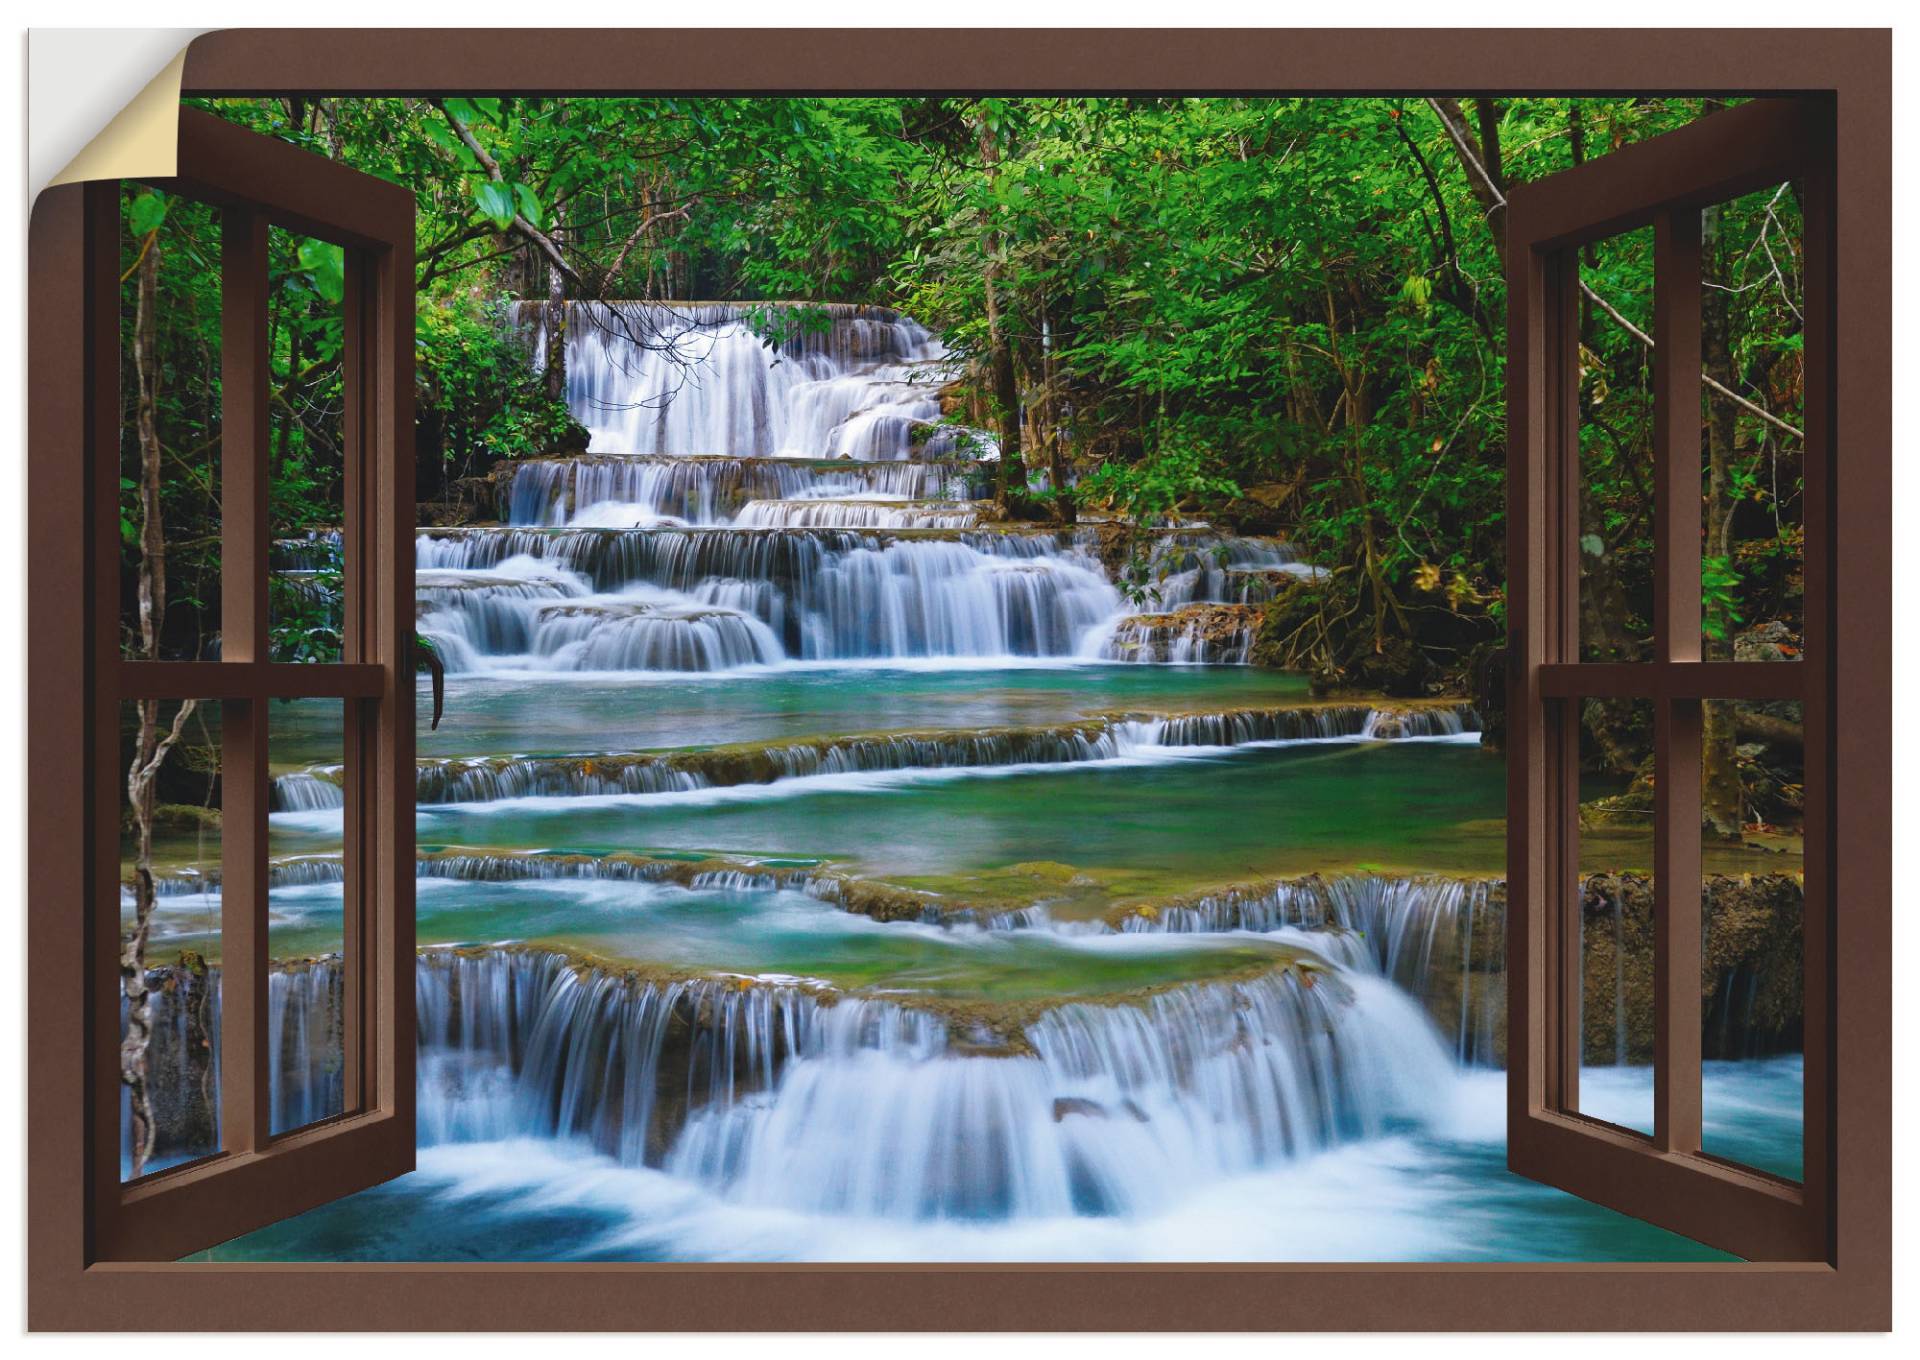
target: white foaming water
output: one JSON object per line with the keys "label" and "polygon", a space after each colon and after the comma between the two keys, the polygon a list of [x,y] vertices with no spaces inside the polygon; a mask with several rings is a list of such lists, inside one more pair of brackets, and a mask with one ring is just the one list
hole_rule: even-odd
{"label": "white foaming water", "polygon": [[734,1202],[808,1212],[908,1220],[1132,1216],[1163,1209],[1199,1185],[1383,1131],[1391,1119],[1415,1117],[1447,1081],[1446,1059],[1412,1004],[1362,978],[1310,988],[1279,975],[1242,984],[1199,986],[1155,995],[1140,1006],[1065,1005],[1048,1013],[1026,1031],[1035,1056],[988,1059],[862,1051],[849,1061],[796,1063],[770,1100],[712,1110],[690,1124],[666,1165],[669,1172],[717,1187]]}
{"label": "white foaming water", "polygon": [[[734,1261],[1478,1261],[1634,1259],[1671,1260],[1681,1243],[1504,1170],[1505,1074],[1493,1070],[1450,1077],[1435,1093],[1438,1107],[1423,1127],[1333,1147],[1268,1167],[1177,1188],[1161,1207],[1134,1214],[1095,1216],[1072,1213],[1004,1219],[908,1218],[806,1211],[746,1202],[653,1168],[624,1166],[580,1143],[520,1138],[424,1147],[404,1190],[425,1208],[419,1218],[454,1224],[460,1247],[501,1228],[538,1224],[542,1214],[577,1214],[589,1224],[564,1254],[589,1257]],[[1708,1100],[1730,1101],[1797,1080],[1798,1059],[1707,1065]],[[1770,1133],[1787,1137],[1797,1112],[1774,1112]],[[390,1222],[391,1204],[371,1199],[364,1212]]]}
{"label": "white foaming water", "polygon": [[[423,626],[453,671],[710,672],[801,662],[1035,658],[1245,662],[1251,628],[1220,645],[1184,622],[1173,630],[1132,619],[1100,560],[1100,534],[982,528],[980,502],[990,483],[977,462],[957,460],[956,434],[940,422],[938,390],[954,373],[943,345],[916,321],[880,308],[576,303],[568,318],[568,402],[595,436],[588,456],[530,461],[502,473],[499,529],[422,532],[417,546]],[[1302,569],[1285,543],[1198,531],[1177,531],[1153,551],[1163,605],[1255,603],[1270,597],[1280,575]],[[522,321],[543,327],[544,308],[528,307]],[[769,344],[755,325],[788,332]]]}
{"label": "white foaming water", "polygon": [[709,527],[730,524],[746,503],[818,500],[971,500],[986,494],[987,478],[971,463],[920,461],[861,463],[844,460],[822,463],[762,458],[705,456],[622,455],[529,460],[506,469],[500,501],[501,520],[512,526],[629,527],[603,521],[629,515]]}
{"label": "white foaming water", "polygon": [[655,986],[577,972],[541,956],[422,959],[423,1128],[442,1140],[557,1135],[583,1138],[627,1165],[650,1165],[739,1205],[900,1220],[1132,1215],[1166,1208],[1180,1193],[1226,1176],[1283,1163],[1432,1114],[1448,1087],[1450,1068],[1430,1025],[1411,1002],[1377,979],[1322,972],[1312,986],[1287,973],[1174,989],[1133,1005],[1070,1004],[1047,1012],[1024,1031],[1030,1055],[980,1056],[956,1051],[945,1023],[927,1013],[855,998],[824,1005],[797,988],[696,983]]}
{"label": "white foaming water", "polygon": [[[915,427],[925,430],[939,420],[938,388],[955,375],[946,349],[930,331],[909,319],[881,308],[819,305],[804,308],[721,304],[575,303],[568,309],[567,402],[575,417],[591,431],[590,452],[628,454],[783,456],[818,459],[903,460],[915,455]],[[920,449],[937,455],[952,445],[939,433],[920,437]],[[784,333],[771,345],[750,323],[767,321]],[[544,340],[544,307],[526,310]]]}
{"label": "white foaming water", "polygon": [[439,644],[450,671],[545,669],[579,671],[718,670],[792,660],[1073,657],[1119,608],[1120,599],[1095,560],[1046,536],[899,539],[851,530],[656,530],[644,532],[502,530],[422,535],[418,542],[420,630]]}

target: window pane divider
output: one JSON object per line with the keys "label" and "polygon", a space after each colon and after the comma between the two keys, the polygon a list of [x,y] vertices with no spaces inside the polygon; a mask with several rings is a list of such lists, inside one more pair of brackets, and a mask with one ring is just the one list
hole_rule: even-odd
{"label": "window pane divider", "polygon": [[1803,699],[1809,683],[1805,662],[1654,661],[1642,662],[1567,662],[1538,664],[1535,672],[1540,699],[1619,698],[1673,700],[1727,699],[1759,702]]}
{"label": "window pane divider", "polygon": [[[1659,697],[1654,708],[1655,835],[1653,878],[1655,927],[1654,1144],[1662,1152],[1696,1153],[1702,1144],[1701,977],[1703,946],[1701,815],[1702,709],[1700,695]],[[1701,504],[1702,222],[1699,207],[1681,206],[1662,212],[1654,222],[1654,576],[1655,654],[1671,667],[1699,663],[1702,650]]]}
{"label": "window pane divider", "polygon": [[376,663],[285,663],[246,661],[154,661],[130,660],[119,663],[117,693],[123,699],[184,699],[189,698],[251,700],[307,698],[375,699],[382,697],[386,668]]}

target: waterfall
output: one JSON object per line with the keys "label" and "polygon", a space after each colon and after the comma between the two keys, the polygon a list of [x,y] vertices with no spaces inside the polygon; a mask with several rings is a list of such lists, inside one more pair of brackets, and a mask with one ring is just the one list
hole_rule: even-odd
{"label": "waterfall", "polygon": [[[1365,705],[1326,705],[1297,708],[1242,710],[1161,718],[1100,718],[1063,726],[891,734],[737,746],[718,751],[424,759],[417,764],[416,801],[424,805],[470,803],[532,797],[582,797],[676,793],[813,776],[899,771],[1093,763],[1160,751],[1302,741],[1395,740],[1468,735],[1478,730],[1478,717],[1465,705],[1381,709]],[[317,782],[325,783],[334,767],[317,767]]]}
{"label": "waterfall", "polygon": [[635,456],[540,459],[502,465],[497,475],[500,520],[512,526],[565,526],[606,507],[629,507],[641,518],[700,526],[729,524],[749,502],[878,497],[912,501],[973,499],[986,495],[988,480],[975,464],[950,462],[816,463],[764,458],[708,456]]}
{"label": "waterfall", "polygon": [[[154,1103],[155,1149],[150,1172],[219,1150],[221,1051],[220,970],[193,959],[148,971],[153,1028],[147,1055],[150,1095]],[[344,973],[336,957],[274,966],[268,977],[269,1124],[276,1134],[340,1114],[344,1108],[343,1059]],[[123,1176],[130,1171],[131,1100],[124,1086],[120,1094]],[[124,1033],[127,1009],[123,999],[120,1019]]]}
{"label": "waterfall", "polygon": [[325,959],[303,966],[281,966],[270,973],[268,983],[268,1048],[273,1060],[269,1091],[270,1128],[278,1134],[343,1112],[344,972],[336,959]]}
{"label": "waterfall", "polygon": [[[310,886],[344,881],[344,869],[341,859],[336,856],[302,856],[273,861],[269,863],[268,880],[270,888]],[[153,879],[156,896],[160,898],[192,897],[204,899],[208,904],[217,904],[220,887],[220,877],[217,867],[206,870],[191,869],[174,872],[156,872]],[[130,887],[122,883],[122,906],[131,909],[132,895]]]}
{"label": "waterfall", "polygon": [[779,641],[764,623],[742,612],[663,591],[630,591],[614,598],[543,605],[535,611],[528,653],[547,668],[556,670],[717,672],[750,665],[769,665],[783,659]]}
{"label": "waterfall", "polygon": [[[628,1165],[658,1166],[742,1202],[913,1218],[1135,1211],[1159,1202],[1172,1185],[1281,1162],[1418,1115],[1444,1086],[1446,1058],[1417,1008],[1371,978],[1292,970],[1153,993],[1136,1004],[1071,1003],[1051,1009],[985,1048],[935,1013],[893,1003],[726,977],[655,981],[586,968],[558,953],[422,950],[416,974],[422,1144],[529,1136],[579,1138]],[[337,1046],[341,969],[325,960],[275,972],[269,995],[274,1128],[287,1130],[340,1110]],[[160,993],[154,1062],[179,1061],[188,1051],[189,986]],[[217,1088],[189,1110],[170,1111],[169,1149],[198,1122],[203,1152],[217,1140]],[[205,1013],[218,1072],[217,970],[196,980],[214,993]]]}
{"label": "waterfall", "polygon": [[297,536],[276,539],[270,544],[269,563],[275,572],[311,572],[340,569],[343,561],[343,534],[337,530],[311,530]]}
{"label": "waterfall", "polygon": [[1462,1064],[1492,1064],[1500,1059],[1495,1037],[1504,1008],[1503,958],[1504,886],[1495,881],[1436,877],[1399,877],[1368,874],[1323,878],[1314,876],[1225,891],[1125,915],[1119,923],[1123,931],[1188,933],[1229,931],[1338,930],[1358,946],[1357,955],[1342,958],[1383,977],[1420,1002],[1456,1038],[1455,1057]]}
{"label": "waterfall", "polygon": [[886,1218],[1040,1218],[1065,1214],[1133,1214],[1161,1206],[1182,1186],[1275,1163],[1382,1129],[1391,1118],[1413,1115],[1446,1086],[1446,1061],[1416,1009],[1368,980],[1349,986],[1323,973],[1310,988],[1292,974],[1271,974],[1247,982],[1179,987],[1126,1006],[1079,1003],[1053,1008],[1022,1031],[1027,1053],[1009,1056],[930,1056],[879,1047],[837,1060],[796,1062],[768,1101],[713,1107],[690,1124],[667,1169],[711,1184],[735,1202]]}
{"label": "waterfall", "polygon": [[1479,718],[1468,704],[1433,704],[1383,708],[1358,704],[1329,704],[1291,708],[1258,709],[1137,719],[1127,724],[1129,738],[1137,744],[1164,746],[1234,746],[1271,742],[1344,739],[1391,740],[1467,735],[1479,731]]}
{"label": "waterfall", "polygon": [[[568,315],[568,403],[594,436],[587,455],[501,463],[494,473],[503,528],[423,531],[418,539],[420,631],[437,644],[450,671],[720,671],[790,662],[1034,658],[1245,664],[1262,606],[1289,577],[1312,573],[1285,542],[1184,527],[1161,532],[1150,554],[1155,596],[1168,614],[1129,617],[1102,563],[1097,530],[1042,532],[986,523],[989,478],[979,462],[955,457],[966,438],[940,422],[939,389],[955,375],[944,347],[921,325],[890,310],[850,306],[576,303]],[[543,328],[546,308],[527,305],[519,323]]]}
{"label": "waterfall", "polygon": [[1260,604],[1272,598],[1283,581],[1317,574],[1317,569],[1301,562],[1292,546],[1280,539],[1241,537],[1211,533],[1178,532],[1161,538],[1149,552],[1148,575],[1151,597],[1160,609],[1169,612],[1197,603]]}
{"label": "waterfall", "polygon": [[971,529],[979,527],[980,510],[961,503],[891,501],[878,499],[856,500],[807,499],[794,501],[758,500],[744,505],[733,523],[746,528],[881,528],[904,529]]}
{"label": "waterfall", "polygon": [[302,812],[344,808],[344,792],[340,782],[343,772],[340,766],[320,766],[304,771],[275,776],[271,782],[270,811]]}
{"label": "waterfall", "polygon": [[1116,621],[1096,650],[1102,659],[1167,664],[1247,664],[1263,613],[1257,606],[1224,604],[1188,604],[1171,613],[1129,616]]}
{"label": "waterfall", "polygon": [[[1270,932],[1319,962],[1042,1008],[963,1012],[836,992],[819,983],[727,976],[661,977],[591,968],[563,954],[507,948],[421,950],[416,974],[423,1143],[535,1137],[578,1138],[630,1165],[655,1166],[744,1204],[909,1218],[1148,1212],[1182,1186],[1273,1164],[1422,1118],[1445,1096],[1449,1063],[1498,1065],[1505,891],[1497,881],[1355,875],[1276,882],[1133,914],[1122,930]],[[218,1146],[219,972],[189,957],[149,972],[155,1024],[149,1064],[161,1093],[157,1168]],[[275,965],[268,988],[272,1127],[287,1130],[340,1111],[343,973],[335,957]],[[808,871],[557,855],[423,855],[421,873],[483,880],[621,878],[745,892],[796,888],[838,901],[854,884]],[[1709,963],[1709,980],[1746,1022],[1714,1027],[1707,1056],[1763,1054],[1797,1042],[1798,1026],[1773,1020],[1795,1001],[1759,987],[1777,944],[1773,934],[1747,936],[1739,953]],[[1782,933],[1796,928],[1797,881],[1780,874],[1761,880],[1714,879],[1707,911],[1752,931],[1762,906]],[[1638,919],[1652,899],[1646,880],[1620,876],[1615,901]],[[1058,929],[1042,907],[983,924],[1022,930]]]}
{"label": "waterfall", "polygon": [[[938,390],[955,375],[945,347],[921,325],[887,309],[839,305],[627,303],[569,303],[567,323],[567,394],[568,408],[591,433],[590,452],[623,454],[787,456],[882,461],[950,451],[953,437],[934,428],[940,417]],[[545,307],[531,304],[520,313],[538,332],[534,353],[544,356]]]}
{"label": "waterfall", "polygon": [[440,643],[450,671],[499,667],[523,669],[718,669],[783,660],[840,660],[935,657],[1071,657],[1119,608],[1119,598],[1096,561],[1046,535],[957,534],[932,540],[857,530],[514,530],[427,532],[418,537],[420,630]]}

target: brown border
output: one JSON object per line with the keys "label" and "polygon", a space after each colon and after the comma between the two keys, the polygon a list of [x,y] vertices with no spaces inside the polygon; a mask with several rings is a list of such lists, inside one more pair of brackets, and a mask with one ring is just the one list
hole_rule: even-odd
{"label": "brown border", "polygon": [[[1835,1054],[1834,1253],[1830,1265],[1197,1265],[1139,1266],[223,1265],[85,1266],[77,1074],[84,1070],[80,1036],[43,1018],[62,1014],[84,958],[71,907],[85,890],[71,831],[86,815],[71,756],[87,742],[78,644],[55,591],[31,592],[31,843],[30,1069],[29,1324],[36,1328],[189,1326],[211,1328],[959,1329],[1884,1329],[1891,1325],[1891,1000],[1890,761],[1883,734],[1890,709],[1891,451],[1891,35],[1884,30],[982,31],[271,31],[211,33],[188,49],[184,93],[672,92],[1157,91],[1361,94],[1387,91],[1592,93],[1831,93],[1838,135],[1835,313],[1850,354],[1835,376],[1840,433],[1832,574],[1835,682],[1834,885]],[[33,452],[30,554],[38,580],[68,583],[87,574],[73,527],[86,513],[81,485],[55,453],[84,442],[88,418],[78,391],[62,382],[85,362],[74,224],[42,200],[33,222],[30,379]]]}

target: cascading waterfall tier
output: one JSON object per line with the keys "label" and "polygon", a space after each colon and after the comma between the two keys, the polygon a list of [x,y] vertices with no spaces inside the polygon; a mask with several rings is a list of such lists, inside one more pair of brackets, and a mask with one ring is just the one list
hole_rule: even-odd
{"label": "cascading waterfall tier", "polygon": [[[476,530],[424,532],[417,538],[421,631],[440,644],[450,671],[507,668],[567,670],[721,669],[776,660],[1072,657],[1120,606],[1097,562],[1050,534],[1005,534],[959,531],[934,535],[837,529],[723,530]],[[669,648],[653,634],[691,635]]]}
{"label": "cascading waterfall tier", "polygon": [[1167,613],[1129,616],[1117,622],[1098,651],[1103,659],[1166,664],[1247,664],[1263,613],[1257,606],[1233,604],[1189,604]]}
{"label": "cascading waterfall tier", "polygon": [[914,461],[863,463],[844,460],[828,464],[782,459],[712,456],[637,455],[539,459],[499,464],[494,475],[501,522],[516,526],[566,526],[584,517],[614,519],[626,511],[627,520],[581,527],[639,527],[665,522],[707,526],[730,524],[749,503],[871,498],[907,501],[970,501],[987,495],[990,475],[974,463]]}
{"label": "cascading waterfall tier", "polygon": [[[931,1010],[793,983],[723,977],[659,978],[585,967],[557,952],[423,950],[416,969],[421,1137],[424,1144],[534,1136],[580,1139],[627,1165],[651,1165],[741,1204],[919,1220],[1137,1213],[1162,1204],[1182,1186],[1295,1158],[1423,1114],[1444,1086],[1447,1058],[1416,1006],[1377,980],[1302,961],[1222,982],[1186,985],[1112,1003],[1072,1001],[1016,1021],[984,1048],[976,1028]],[[337,1079],[302,1061],[318,1014],[338,1005],[338,967],[323,961],[304,965],[269,993],[276,1014],[272,1080],[295,1123],[337,1101]],[[217,969],[198,975],[200,991],[162,990],[155,1061],[163,1063],[189,1051],[187,1001],[218,1035]],[[217,1102],[180,1115],[213,1120]]]}
{"label": "cascading waterfall tier", "polygon": [[1337,930],[1363,948],[1359,962],[1417,999],[1452,1043],[1456,1059],[1463,1064],[1496,1065],[1504,1059],[1504,883],[1433,875],[1403,877],[1369,874],[1302,878],[1226,889],[1170,904],[1123,909],[1112,923],[1125,932],[1192,933],[1234,931]]}
{"label": "cascading waterfall tier", "polygon": [[1283,970],[1240,981],[1175,988],[1126,1004],[1072,1003],[1049,1010],[1022,1030],[1023,1053],[987,1058],[876,1044],[833,1059],[795,1061],[766,1100],[711,1105],[695,1117],[669,1155],[667,1169],[747,1205],[894,1219],[1012,1219],[1144,1213],[1165,1205],[1183,1189],[1226,1175],[1276,1164],[1426,1113],[1446,1076],[1446,1058],[1413,1005],[1371,979]]}
{"label": "cascading waterfall tier", "polygon": [[[572,414],[591,432],[590,453],[781,456],[882,461],[941,456],[956,450],[956,436],[939,424],[939,389],[956,375],[947,350],[926,327],[884,308],[832,304],[567,303],[566,331],[567,401]],[[544,360],[548,307],[523,303],[517,318],[536,332],[535,354]]]}
{"label": "cascading waterfall tier", "polygon": [[960,502],[935,502],[815,499],[792,501],[767,500],[750,502],[742,508],[734,523],[745,528],[875,528],[900,529],[973,529],[979,527],[980,513],[976,507]]}
{"label": "cascading waterfall tier", "polygon": [[[673,793],[816,776],[924,769],[998,768],[1100,762],[1158,750],[1230,747],[1298,741],[1395,740],[1469,735],[1479,730],[1478,717],[1468,705],[1371,706],[1357,703],[1172,715],[1118,715],[1051,727],[885,733],[797,742],[771,742],[700,751],[426,759],[417,762],[416,800],[422,804],[455,804],[544,797],[587,797]],[[339,806],[339,767],[328,765],[276,778],[275,807],[286,810]]]}
{"label": "cascading waterfall tier", "polygon": [[[194,955],[147,973],[153,1030],[146,1058],[156,1137],[151,1170],[216,1152],[220,1146],[221,1033],[220,970]],[[345,973],[336,957],[276,964],[268,975],[269,1128],[282,1133],[340,1114],[344,1107],[341,1063]],[[121,1149],[132,1148],[130,1095],[121,1087]],[[121,1020],[124,1034],[128,1004],[122,999]]]}
{"label": "cascading waterfall tier", "polygon": [[1148,554],[1147,588],[1150,599],[1163,611],[1201,603],[1253,605],[1266,602],[1287,581],[1317,577],[1319,569],[1301,561],[1292,545],[1277,538],[1236,536],[1205,531],[1182,530],[1159,537]]}

